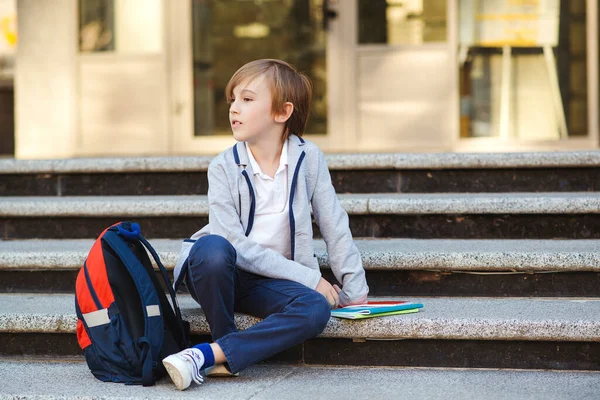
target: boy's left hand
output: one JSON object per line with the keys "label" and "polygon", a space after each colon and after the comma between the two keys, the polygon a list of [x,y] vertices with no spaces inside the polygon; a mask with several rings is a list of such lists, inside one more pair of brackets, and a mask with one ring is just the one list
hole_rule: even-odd
{"label": "boy's left hand", "polygon": [[359,301],[349,302],[348,303],[343,300],[346,299],[346,296],[339,295],[342,290],[337,284],[333,285],[334,290],[338,293],[339,297],[339,307],[344,307],[352,305],[362,304],[367,300],[367,296],[365,295],[363,299],[359,299]]}

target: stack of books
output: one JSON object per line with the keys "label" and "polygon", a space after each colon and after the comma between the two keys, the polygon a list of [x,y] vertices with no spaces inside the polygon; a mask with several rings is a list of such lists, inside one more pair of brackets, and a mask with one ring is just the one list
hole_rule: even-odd
{"label": "stack of books", "polygon": [[360,319],[402,314],[416,313],[424,305],[420,303],[414,303],[406,301],[373,301],[358,305],[347,306],[342,308],[338,308],[331,311],[331,315],[335,317],[355,320]]}

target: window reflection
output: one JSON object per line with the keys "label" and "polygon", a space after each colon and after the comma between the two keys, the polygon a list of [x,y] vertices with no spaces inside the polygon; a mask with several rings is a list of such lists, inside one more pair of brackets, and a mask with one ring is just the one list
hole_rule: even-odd
{"label": "window reflection", "polygon": [[445,42],[447,38],[446,30],[447,16],[447,0],[359,0],[358,16],[359,20],[359,33],[358,44],[415,45],[428,42]]}
{"label": "window reflection", "polygon": [[[524,139],[561,139],[561,113],[565,117],[568,136],[586,136],[588,131],[587,98],[587,74],[586,11],[585,0],[572,0],[568,1],[548,0],[544,2],[528,0],[461,0],[461,41],[463,48],[460,53],[460,127],[461,137],[479,137],[502,136],[501,128],[502,78],[507,64],[503,63],[502,46],[510,46],[510,61],[508,137]],[[465,30],[468,26],[479,36],[465,40]],[[543,45],[547,45],[547,54],[544,54]],[[552,89],[557,84],[558,91]]]}
{"label": "window reflection", "polygon": [[80,33],[80,52],[91,52],[114,51],[115,47],[114,32],[114,0],[79,0],[79,13],[80,17],[79,21]]}
{"label": "window reflection", "polygon": [[162,51],[163,33],[163,0],[79,0],[79,17],[80,43],[79,47],[81,52],[114,52],[130,54],[151,53],[157,54]]}

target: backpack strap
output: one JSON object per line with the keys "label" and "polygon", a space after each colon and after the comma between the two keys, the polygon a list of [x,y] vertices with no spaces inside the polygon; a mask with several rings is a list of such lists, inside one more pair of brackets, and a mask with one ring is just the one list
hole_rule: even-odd
{"label": "backpack strap", "polygon": [[160,260],[157,253],[147,240],[143,236],[139,235],[139,240],[150,253],[155,261],[161,272],[163,279],[171,297],[174,310],[179,324],[183,333],[185,330],[183,324],[183,320],[179,305],[176,296],[174,287],[172,285],[167,273],[166,269]]}
{"label": "backpack strap", "polygon": [[169,292],[175,312],[179,320],[183,319],[182,318],[179,306],[177,301],[175,292],[167,273],[166,269],[160,260],[158,255],[154,249],[147,240],[143,236],[139,236],[139,240],[150,253],[155,261],[161,272],[161,275]]}
{"label": "backpack strap", "polygon": [[[127,269],[134,281],[142,302],[145,325],[144,336],[139,339],[137,343],[142,350],[142,382],[145,387],[154,384],[154,378],[152,370],[161,348],[164,336],[164,322],[163,318],[153,318],[161,316],[160,303],[158,295],[150,278],[146,272],[143,266],[127,245],[119,235],[120,229],[110,229],[103,235],[102,239],[115,253],[119,258]],[[134,238],[130,235],[129,240]]]}

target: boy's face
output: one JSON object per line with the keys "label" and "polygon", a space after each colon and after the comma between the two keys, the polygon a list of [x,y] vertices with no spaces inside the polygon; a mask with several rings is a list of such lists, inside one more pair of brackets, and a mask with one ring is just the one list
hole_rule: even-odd
{"label": "boy's face", "polygon": [[245,141],[251,144],[256,142],[261,139],[271,139],[282,136],[285,124],[276,121],[275,117],[272,113],[272,97],[270,88],[267,79],[265,75],[260,75],[243,82],[233,88],[233,97],[231,100],[229,116],[234,138],[238,141]]}

